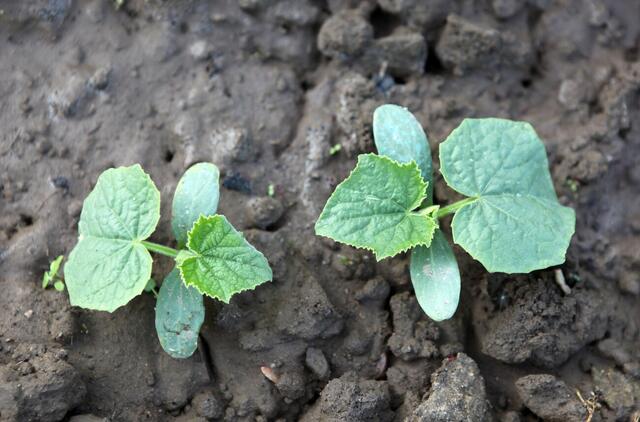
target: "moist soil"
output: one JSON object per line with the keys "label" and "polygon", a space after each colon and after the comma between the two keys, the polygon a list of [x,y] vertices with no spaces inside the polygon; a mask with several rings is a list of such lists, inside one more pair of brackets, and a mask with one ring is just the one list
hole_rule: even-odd
{"label": "moist soil", "polygon": [[[0,420],[5,421],[433,421],[639,421],[640,401],[640,2],[609,0],[410,0],[346,1],[278,0],[200,1],[0,0],[0,389]],[[437,324],[419,311],[409,279],[407,255],[376,262],[372,255],[313,235],[313,224],[330,193],[355,165],[356,154],[374,151],[371,135],[372,110],[383,102],[408,106],[426,130],[437,165],[438,144],[466,117],[494,116],[531,122],[544,141],[560,202],[577,210],[577,229],[563,266],[523,275],[490,274],[457,246],[463,285],[460,307],[453,319]],[[174,360],[162,351],[154,331],[154,296],[145,293],[111,314],[70,307],[67,294],[41,288],[41,276],[50,261],[74,248],[82,203],[103,169],[140,162],[161,190],[163,215],[152,241],[171,244],[170,201],[178,179],[189,166],[200,161],[214,162],[222,171],[221,212],[269,257],[275,280],[237,296],[227,305],[209,299],[197,354],[186,360]],[[435,200],[444,205],[457,199],[436,170]],[[160,256],[153,277],[159,281],[170,271],[171,261]],[[560,290],[557,269],[562,273],[571,292]]]}

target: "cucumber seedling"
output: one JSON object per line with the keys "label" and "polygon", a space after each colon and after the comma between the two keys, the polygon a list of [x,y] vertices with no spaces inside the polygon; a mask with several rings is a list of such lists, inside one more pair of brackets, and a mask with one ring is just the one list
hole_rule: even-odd
{"label": "cucumber seedling", "polygon": [[49,270],[43,274],[42,284],[42,288],[45,289],[52,283],[55,290],[62,292],[65,287],[64,281],[62,279],[58,274],[59,268],[65,256],[61,255],[54,260],[50,263]]}
{"label": "cucumber seedling", "polygon": [[525,273],[563,263],[568,246],[575,229],[575,214],[572,209],[559,204],[550,176],[545,148],[530,124],[497,118],[465,119],[439,147],[440,170],[447,185],[466,198],[445,206],[433,205],[433,184],[431,155],[426,135],[416,118],[404,108],[394,105],[383,105],[374,112],[373,126],[374,140],[379,154],[360,154],[356,168],[335,190],[328,200],[315,226],[315,233],[355,247],[372,250],[378,260],[412,249],[410,261],[410,273],[417,299],[423,310],[434,320],[449,319],[457,309],[460,292],[460,272],[451,247],[439,228],[438,220],[453,213],[452,228],[453,240],[491,272]]}
{"label": "cucumber seedling", "polygon": [[171,357],[186,358],[196,351],[199,331],[204,319],[203,294],[227,303],[234,294],[253,288],[272,279],[272,272],[266,258],[257,250],[221,215],[216,214],[219,198],[219,171],[213,164],[199,163],[188,169],[177,185],[172,204],[172,229],[178,244],[176,249],[147,240],[154,231],[160,217],[160,193],[151,179],[139,165],[109,169],[101,174],[93,190],[84,201],[79,223],[79,239],[63,269],[71,304],[89,309],[113,312],[147,289],[156,291],[150,283],[153,259],[150,252],[167,256],[175,259],[175,267],[166,277],[159,290],[156,307],[155,327],[162,347]]}

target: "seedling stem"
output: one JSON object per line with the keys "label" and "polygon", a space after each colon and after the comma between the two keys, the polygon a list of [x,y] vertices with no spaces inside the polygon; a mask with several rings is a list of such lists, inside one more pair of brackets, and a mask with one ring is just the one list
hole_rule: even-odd
{"label": "seedling stem", "polygon": [[441,218],[447,215],[452,214],[464,206],[470,204],[478,199],[475,197],[469,197],[444,207],[442,207],[438,210],[436,214],[437,218]]}
{"label": "seedling stem", "polygon": [[156,253],[174,258],[178,256],[179,251],[175,249],[166,246],[151,242],[147,241],[141,241],[142,245],[150,251]]}

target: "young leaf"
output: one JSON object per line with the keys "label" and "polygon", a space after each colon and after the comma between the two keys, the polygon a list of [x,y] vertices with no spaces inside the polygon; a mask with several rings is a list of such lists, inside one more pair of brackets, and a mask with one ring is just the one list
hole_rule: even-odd
{"label": "young leaf", "polygon": [[440,146],[441,171],[447,184],[457,191],[475,199],[456,212],[452,224],[454,242],[459,244],[491,272],[524,273],[562,263],[575,227],[575,214],[573,210],[558,203],[549,172],[544,146],[529,123],[490,118],[486,119],[465,119]]}
{"label": "young leaf", "polygon": [[378,153],[401,163],[416,162],[425,181],[429,182],[427,193],[428,198],[432,198],[432,164],[431,153],[426,135],[421,125],[413,115],[406,108],[391,104],[379,106],[373,113],[373,130],[375,143]]}
{"label": "young leaf", "polygon": [[60,292],[64,291],[65,285],[63,281],[59,280],[58,280],[54,282],[54,287],[56,291]]}
{"label": "young leaf", "polygon": [[219,171],[217,167],[210,163],[198,163],[189,168],[184,174],[178,183],[174,195],[172,207],[172,219],[171,223],[173,232],[180,248],[184,247],[187,241],[188,236],[188,232],[201,214],[206,216],[215,214],[217,210],[219,199]]}
{"label": "young leaf", "polygon": [[316,233],[353,246],[372,250],[378,260],[395,255],[417,245],[429,245],[437,225],[436,221],[430,216],[413,212],[425,199],[427,184],[423,181],[416,163],[401,164],[386,157],[373,154],[367,154],[358,156],[358,164],[348,177],[336,189],[327,202],[315,226]]}
{"label": "young leaf", "polygon": [[52,280],[54,280],[57,276],[59,269],[61,263],[65,256],[61,255],[54,260],[50,263],[49,270],[43,274],[42,288],[46,288]]}
{"label": "young leaf", "polygon": [[272,272],[264,255],[247,242],[240,232],[236,231],[223,215],[200,216],[189,233],[187,247],[191,253],[182,255],[178,260],[181,277],[187,286],[193,286],[201,293],[228,303],[231,297],[235,294],[242,291],[252,289],[261,284],[272,279]]}
{"label": "young leaf", "polygon": [[153,278],[150,278],[147,282],[144,289],[145,292],[150,292],[154,290],[156,288],[157,284]]}
{"label": "young leaf", "polygon": [[55,260],[50,263],[50,267],[49,272],[52,277],[56,277],[58,273],[60,265],[65,256],[61,255],[55,259]]}
{"label": "young leaf", "polygon": [[192,355],[197,348],[199,331],[204,320],[205,310],[202,296],[195,288],[185,286],[180,277],[178,269],[174,268],[167,276],[161,285],[156,304],[155,325],[158,337],[162,348],[171,356],[175,358],[186,358]]}
{"label": "young leaf", "polygon": [[51,280],[51,277],[48,271],[43,274],[42,287],[44,290],[49,284]]}
{"label": "young leaf", "polygon": [[106,170],[98,179],[96,186],[84,202],[79,224],[79,241],[71,253],[64,269],[66,283],[72,305],[92,309],[112,312],[142,292],[151,275],[152,258],[141,242],[152,234],[157,224],[160,214],[160,194],[150,178],[138,164],[133,166]]}
{"label": "young leaf", "polygon": [[457,262],[450,245],[441,230],[436,230],[433,240],[429,247],[420,246],[413,249],[410,264],[410,274],[417,300],[424,312],[433,320],[440,321],[451,318],[456,311],[459,301],[461,280]]}

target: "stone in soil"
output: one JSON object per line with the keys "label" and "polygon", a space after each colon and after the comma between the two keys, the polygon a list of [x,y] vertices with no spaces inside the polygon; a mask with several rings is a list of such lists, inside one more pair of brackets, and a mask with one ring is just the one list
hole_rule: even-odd
{"label": "stone in soil", "polygon": [[436,53],[444,66],[459,75],[465,74],[472,70],[496,70],[501,67],[518,68],[525,68],[531,59],[532,51],[528,41],[521,40],[511,33],[506,32],[502,33],[494,28],[478,25],[458,15],[448,15],[447,23],[436,45]]}
{"label": "stone in soil", "polygon": [[224,405],[211,391],[207,390],[195,395],[191,401],[191,405],[199,416],[203,417],[209,420],[214,419],[218,419],[222,417],[224,412]]}
{"label": "stone in soil", "polygon": [[356,72],[348,72],[336,82],[337,98],[337,109],[335,119],[344,136],[342,143],[342,149],[348,157],[353,157],[362,152],[370,151],[373,146],[373,140],[370,132],[373,111],[379,104],[375,98],[376,92],[374,83]]}
{"label": "stone in soil", "polygon": [[342,60],[348,60],[358,56],[370,45],[373,40],[373,28],[367,20],[360,14],[354,11],[343,11],[332,16],[324,22],[318,35],[318,48],[324,55]]}
{"label": "stone in soil", "polygon": [[427,44],[423,36],[418,32],[413,32],[406,30],[399,30],[388,36],[375,40],[373,47],[367,53],[373,65],[371,69],[373,71],[380,70],[385,64],[389,74],[395,77],[407,77],[411,75],[419,75],[423,73],[425,63],[427,59]]}
{"label": "stone in soil", "polygon": [[483,353],[507,363],[519,363],[528,362],[540,367],[553,368],[563,363],[573,354],[586,345],[603,337],[607,330],[609,309],[598,292],[585,289],[574,289],[571,295],[565,296],[553,285],[551,280],[530,279],[522,283],[510,282],[506,284],[511,300],[511,304],[480,326],[477,331]]}
{"label": "stone in soil", "polygon": [[580,422],[584,421],[587,414],[585,408],[576,396],[575,391],[571,389],[561,380],[552,375],[544,374],[535,374],[522,377],[516,381],[516,386],[518,393],[523,401],[525,406],[538,416],[546,421],[555,422]]}
{"label": "stone in soil", "polygon": [[330,369],[329,364],[326,359],[322,350],[310,347],[306,351],[305,360],[305,364],[320,380],[324,380],[328,378],[330,374]]}
{"label": "stone in soil", "polygon": [[373,421],[390,422],[393,418],[393,413],[390,408],[390,396],[387,381],[359,380],[355,373],[349,372],[341,377],[331,380],[322,391],[319,400],[301,420],[303,422],[340,422],[344,421],[357,422]]}
{"label": "stone in soil", "polygon": [[421,403],[407,420],[409,422],[487,421],[491,420],[484,382],[476,363],[464,353],[460,353],[454,358],[444,360],[442,366],[431,376],[431,389]]}
{"label": "stone in soil", "polygon": [[284,211],[282,204],[279,200],[271,197],[266,196],[251,198],[246,205],[246,213],[248,222],[251,227],[255,227],[261,229],[266,229],[274,225],[281,217]]}

